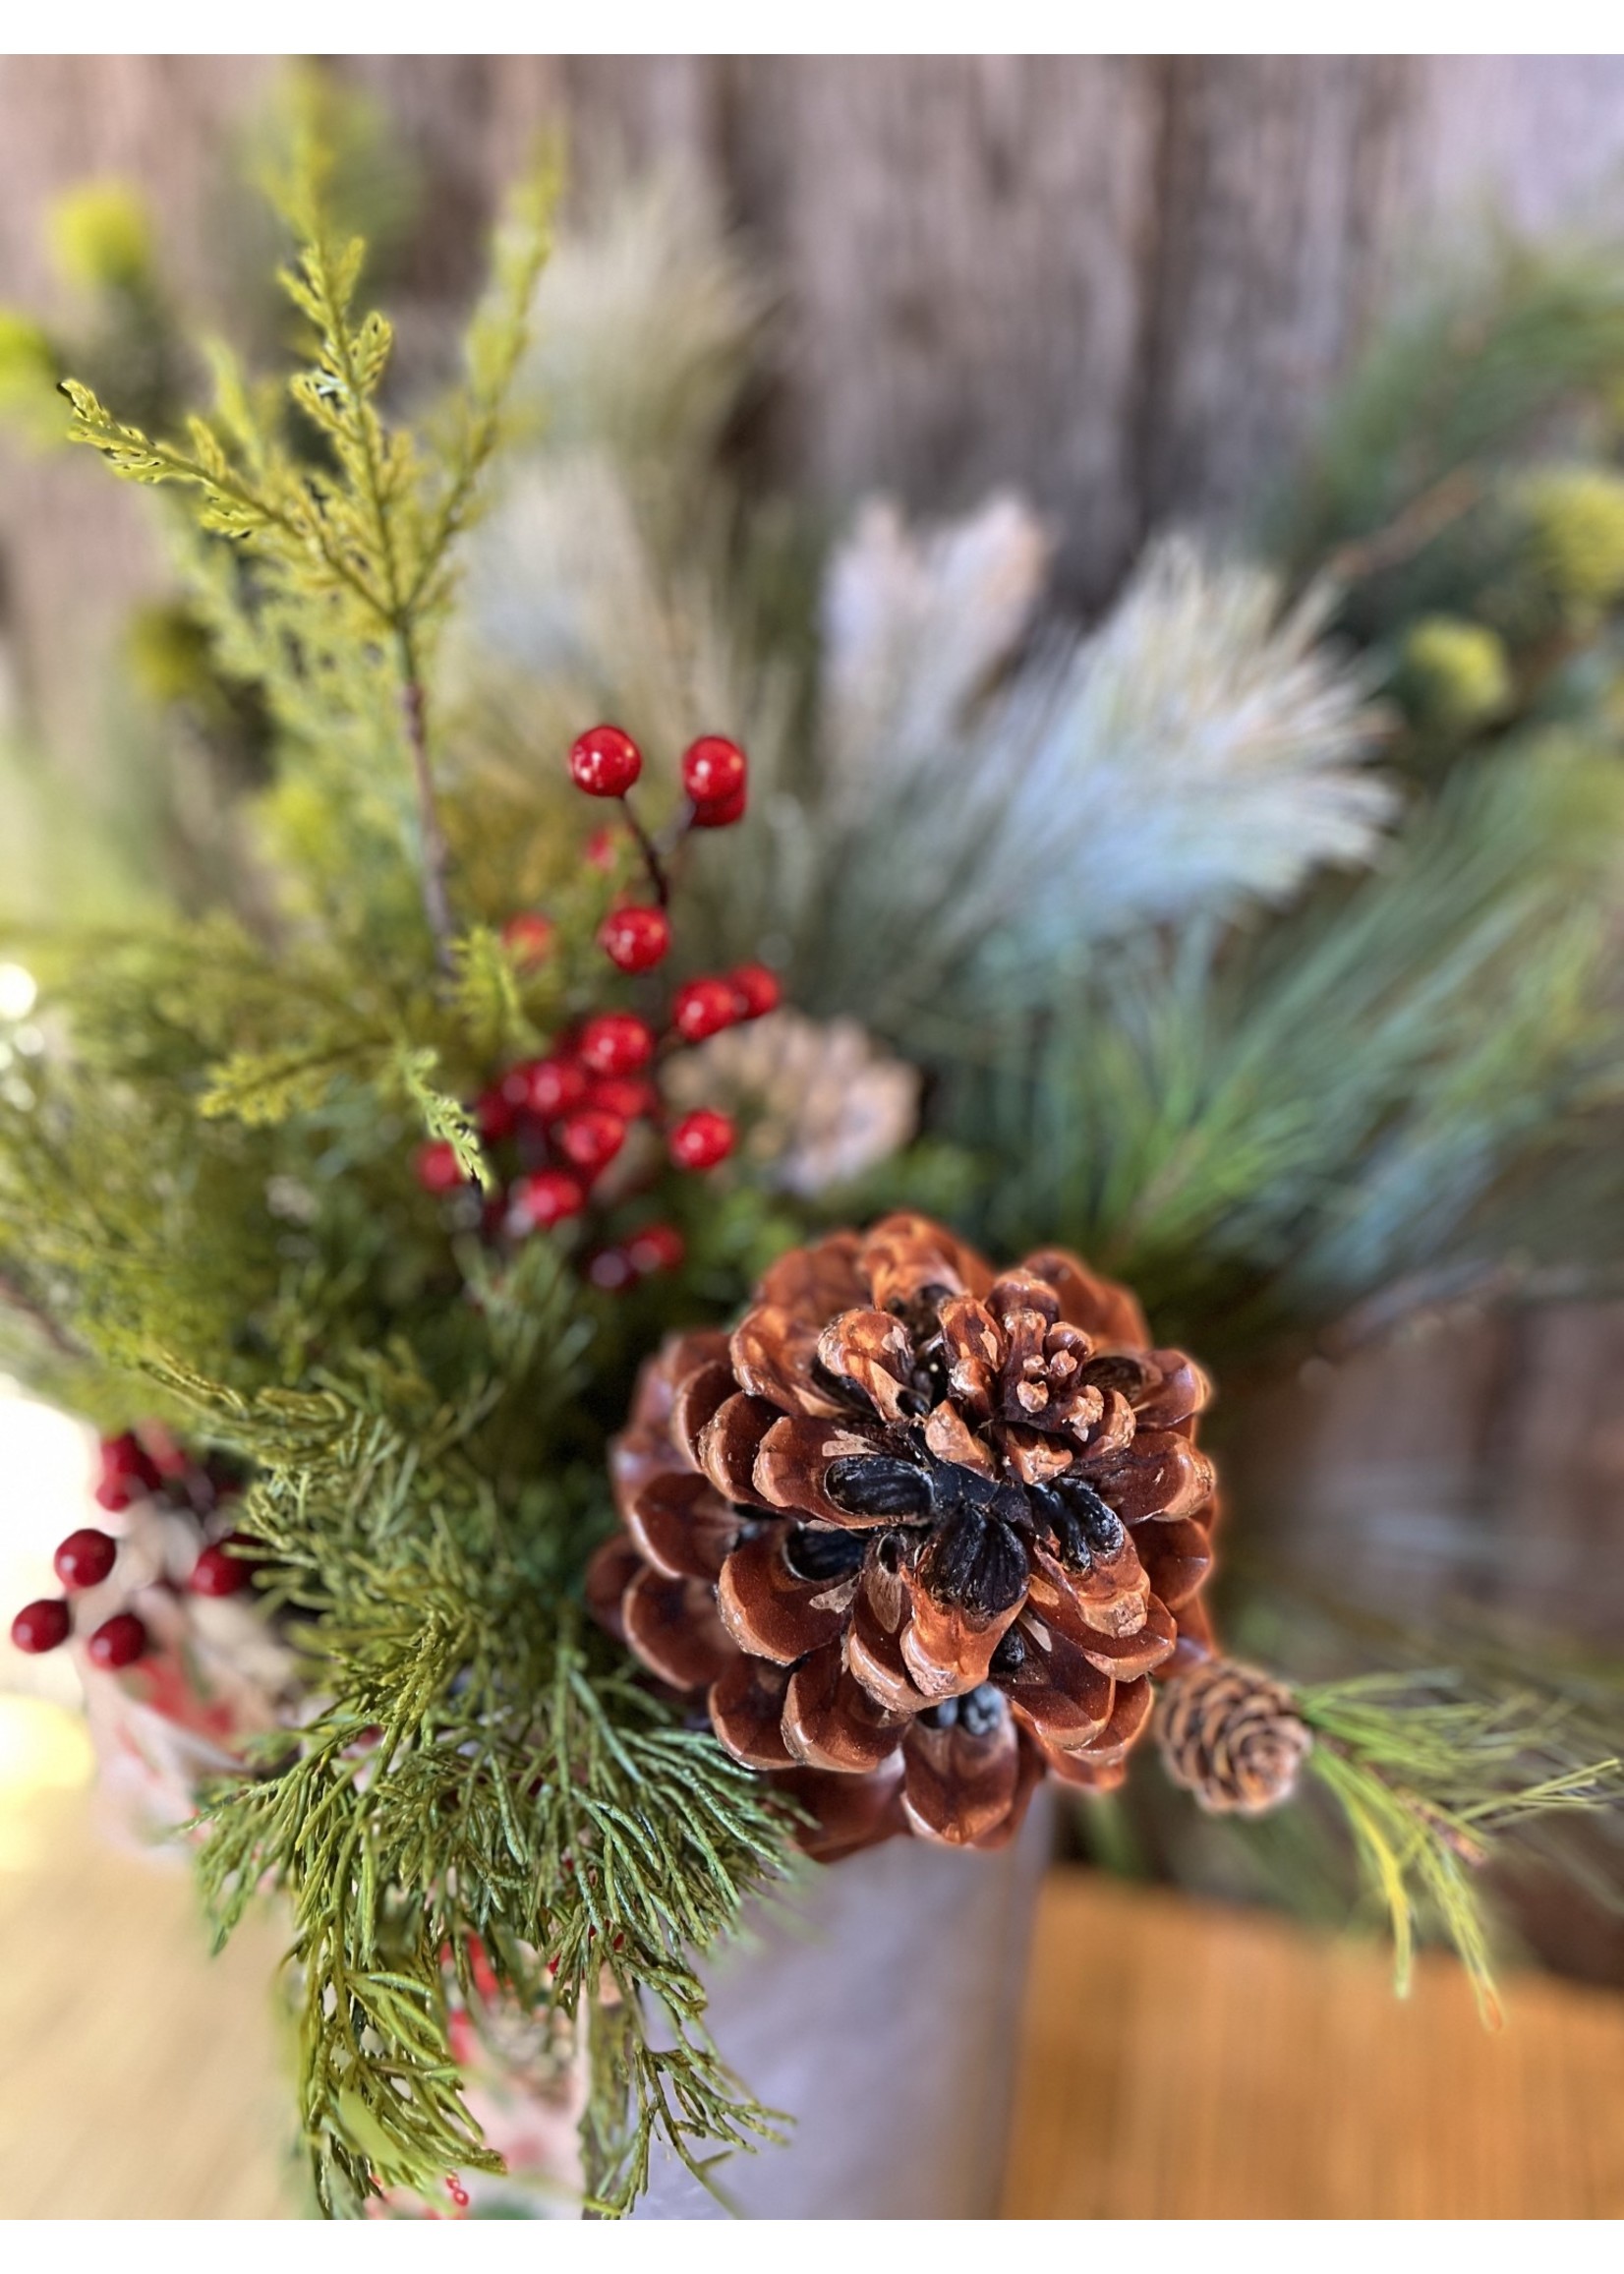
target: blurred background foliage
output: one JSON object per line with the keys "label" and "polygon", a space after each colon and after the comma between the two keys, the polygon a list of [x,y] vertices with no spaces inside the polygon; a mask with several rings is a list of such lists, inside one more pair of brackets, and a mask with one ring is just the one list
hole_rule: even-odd
{"label": "blurred background foliage", "polygon": [[[1545,1624],[1534,1636],[1430,1601],[1407,1627],[1376,1564],[1301,1547],[1289,1471],[1256,1460],[1302,1371],[1367,1333],[1440,1332],[1476,1307],[1611,1295],[1624,1257],[1624,1013],[1617,957],[1624,842],[1624,259],[1613,245],[1537,248],[1501,236],[1380,332],[1299,454],[1225,533],[1157,532],[1111,606],[1082,622],[1058,599],[1043,504],[1004,491],[955,518],[922,525],[878,498],[841,523],[762,488],[740,443],[776,353],[774,287],[695,176],[607,175],[578,203],[541,286],[494,506],[473,542],[448,662],[447,739],[469,790],[460,857],[490,870],[475,900],[535,897],[521,860],[557,809],[554,755],[588,717],[618,718],[642,737],[673,804],[675,751],[708,728],[737,735],[755,769],[749,858],[705,845],[685,950],[695,967],[761,954],[807,1014],[854,1019],[924,1072],[922,1133],[904,1156],[797,1209],[744,1174],[695,1262],[719,1308],[796,1224],[907,1199],[948,1213],[1002,1253],[1059,1240],[1139,1285],[1161,1333],[1194,1348],[1225,1387],[1217,1429],[1237,1450],[1229,1590],[1236,1640],[1305,1678],[1369,1663],[1453,1666],[1471,1686],[1516,1665],[1539,1712],[1572,1707],[1579,1752],[1617,1747],[1621,1677]],[[145,605],[128,623],[100,763],[67,772],[13,720],[0,752],[0,910],[17,925],[173,904],[254,915],[264,896],[238,818],[265,789],[266,719],[195,594],[231,568],[208,539],[186,597]],[[76,190],[51,216],[61,311],[0,313],[0,410],[33,449],[58,445],[64,372],[92,381],[116,416],[163,431],[196,389],[190,321],[137,191],[106,181]],[[1102,1860],[1334,1904],[1310,1816],[1239,1832],[1174,1818],[1150,1776],[1086,1823]],[[371,292],[407,257],[420,187],[383,113],[315,83],[340,152],[338,215],[372,239]],[[218,218],[234,277],[269,275],[251,201],[222,196]],[[262,354],[285,339],[285,311],[243,286],[232,328]],[[1617,1860],[1595,1826],[1578,1868],[1597,1903],[1617,1902]],[[250,136],[249,172],[273,153],[286,123],[273,112]],[[420,395],[445,359],[425,341],[403,361]],[[0,1079],[25,1042],[0,1023]]]}

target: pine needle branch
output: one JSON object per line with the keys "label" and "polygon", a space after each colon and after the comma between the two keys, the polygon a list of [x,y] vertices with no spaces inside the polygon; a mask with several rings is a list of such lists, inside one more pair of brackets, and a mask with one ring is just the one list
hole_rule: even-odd
{"label": "pine needle branch", "polygon": [[1316,1736],[1307,1764],[1337,1805],[1350,1832],[1363,1876],[1387,1912],[1394,1941],[1396,1985],[1407,1994],[1420,1925],[1434,1918],[1453,1944],[1472,1981],[1480,2014],[1491,2028],[1501,2019],[1481,1900],[1472,1880],[1494,1851],[1495,1838],[1531,1818],[1560,1811],[1610,1809],[1624,1803],[1624,1760],[1616,1756],[1575,1763],[1563,1758],[1570,1718],[1548,1700],[1512,1695],[1485,1702],[1462,1697],[1456,1676],[1440,1673],[1370,1676],[1299,1690],[1297,1703]]}

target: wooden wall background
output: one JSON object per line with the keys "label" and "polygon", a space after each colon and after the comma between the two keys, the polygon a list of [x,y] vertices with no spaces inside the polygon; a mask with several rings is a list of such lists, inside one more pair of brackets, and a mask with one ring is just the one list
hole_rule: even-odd
{"label": "wooden wall background", "polygon": [[[1280,459],[1377,310],[1488,203],[1528,226],[1624,209],[1624,58],[342,58],[338,67],[387,99],[425,163],[432,191],[414,275],[425,317],[465,290],[494,194],[542,118],[566,117],[577,167],[588,172],[606,149],[688,155],[722,185],[784,292],[779,367],[764,425],[767,465],[840,497],[879,484],[920,506],[965,502],[1002,480],[1027,489],[1065,530],[1065,575],[1080,606],[1104,599],[1153,523],[1225,511]],[[265,91],[275,58],[0,58],[0,298],[37,300],[47,288],[38,223],[51,193],[87,172],[131,175],[156,202],[184,276],[205,281],[209,200],[225,136]],[[0,512],[12,663],[46,708],[75,712],[109,612],[142,570],[129,499],[7,463]]]}
{"label": "wooden wall background", "polygon": [[[783,292],[779,360],[759,437],[766,469],[839,499],[879,485],[923,507],[962,504],[998,482],[1016,482],[1063,527],[1069,593],[1085,610],[1106,598],[1149,528],[1166,518],[1222,517],[1280,462],[1376,314],[1494,211],[1534,230],[1624,219],[1624,58],[391,58],[340,62],[391,104],[429,173],[428,227],[413,258],[414,316],[427,322],[465,292],[493,196],[542,119],[563,115],[583,173],[611,153],[685,153],[720,183]],[[1363,1577],[1402,1603],[1448,1583],[1537,1612],[1561,1610],[1614,1645],[1624,1623],[1624,1311],[1567,1306],[1490,1317],[1450,1314],[1292,1386],[1273,1409],[1256,1474],[1327,1570]],[[132,175],[154,199],[186,277],[207,283],[207,202],[223,140],[265,91],[273,58],[105,57],[0,59],[0,301],[41,297],[40,210],[55,189],[88,172]],[[66,732],[84,725],[109,624],[150,569],[133,501],[70,467],[0,467],[0,623],[18,699]]]}

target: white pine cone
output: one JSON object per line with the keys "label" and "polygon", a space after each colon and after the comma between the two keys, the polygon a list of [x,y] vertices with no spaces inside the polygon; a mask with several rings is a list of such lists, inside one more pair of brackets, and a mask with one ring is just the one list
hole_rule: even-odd
{"label": "white pine cone", "polygon": [[671,1061],[664,1075],[667,1101],[679,1110],[708,1105],[733,1114],[742,1129],[741,1156],[763,1171],[768,1184],[806,1197],[853,1181],[908,1143],[918,1124],[918,1071],[883,1053],[853,1020],[816,1022],[791,1010],[782,1010],[754,1022],[725,1030]]}

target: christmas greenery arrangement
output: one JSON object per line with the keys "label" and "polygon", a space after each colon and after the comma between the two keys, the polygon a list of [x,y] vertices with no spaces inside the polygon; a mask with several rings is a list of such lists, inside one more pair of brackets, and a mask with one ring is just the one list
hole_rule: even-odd
{"label": "christmas greenery arrangement", "polygon": [[63,1543],[63,1594],[18,1614],[21,1648],[75,1643],[96,1683],[185,1726],[199,1868],[222,1936],[262,1890],[286,1900],[301,2026],[299,2116],[325,2211],[497,2166],[461,2090],[473,2021],[502,2008],[586,2040],[588,2199],[624,2212],[662,2135],[694,2167],[774,2128],[706,2040],[700,1961],[799,1850],[829,1861],[891,1836],[981,1848],[1010,1838],[1040,1777],[1106,1810],[1153,1727],[1170,1779],[1216,1818],[1324,1821],[1390,1915],[1403,1966],[1418,1926],[1443,1928],[1491,1997],[1479,1868],[1498,1843],[1619,1797],[1617,1687],[1346,1647],[1338,1668],[1233,1600],[1233,1631],[1269,1634],[1270,1672],[1221,1655],[1206,1604],[1219,1486],[1200,1419],[1213,1388],[1392,1285],[1610,1253],[1624,1059],[1613,953],[1624,819],[1613,605],[1624,591],[1624,481],[1602,464],[1624,366],[1624,298],[1609,275],[1507,266],[1452,323],[1478,341],[1471,384],[1433,392],[1437,331],[1406,332],[1332,417],[1319,457],[1245,559],[1162,539],[1102,623],[1079,633],[1045,612],[1046,533],[1012,497],[925,535],[877,503],[827,554],[794,518],[732,494],[718,448],[767,302],[691,185],[636,186],[547,260],[553,189],[544,170],[513,201],[456,387],[411,430],[385,409],[392,333],[365,305],[330,150],[308,126],[279,189],[301,360],[284,387],[211,347],[213,409],[178,415],[183,354],[127,208],[79,215],[148,352],[84,385],[46,335],[14,323],[5,371],[33,419],[60,379],[76,441],[161,496],[184,598],[143,633],[170,711],[219,761],[210,884],[115,920],[16,930],[42,1006],[8,1022],[0,1096],[0,1313],[6,1366],[100,1428],[108,1522]]}

